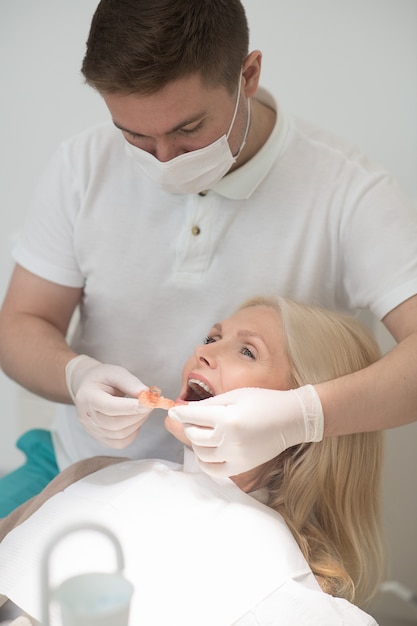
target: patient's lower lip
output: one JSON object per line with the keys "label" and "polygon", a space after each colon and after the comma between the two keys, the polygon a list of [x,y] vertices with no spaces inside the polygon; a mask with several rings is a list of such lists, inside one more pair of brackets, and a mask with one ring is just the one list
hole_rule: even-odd
{"label": "patient's lower lip", "polygon": [[179,397],[175,399],[175,404],[180,404],[185,405],[183,404],[188,404],[188,402],[184,400]]}

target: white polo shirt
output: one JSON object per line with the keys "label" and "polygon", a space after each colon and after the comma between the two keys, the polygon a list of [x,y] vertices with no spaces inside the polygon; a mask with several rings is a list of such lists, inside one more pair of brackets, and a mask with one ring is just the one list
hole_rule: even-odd
{"label": "white polo shirt", "polygon": [[[62,144],[38,186],[14,259],[31,272],[58,284],[84,288],[79,325],[71,343],[75,350],[104,362],[122,365],[148,385],[157,384],[166,396],[177,397],[182,365],[213,324],[230,315],[248,296],[277,294],[352,313],[368,307],[380,318],[406,299],[417,293],[417,214],[389,174],[342,141],[308,123],[291,117],[279,109],[275,128],[268,141],[253,159],[227,176],[206,194],[173,195],[154,187],[127,153],[123,136],[111,123],[99,125]],[[60,442],[59,461],[62,467],[83,457],[110,453],[87,435],[77,421],[73,406],[61,407],[54,429],[55,442]],[[164,430],[162,417],[156,413],[144,424],[136,441],[120,453],[135,458],[165,458],[177,461],[181,448]],[[259,98],[274,107],[272,97],[260,91]]]}

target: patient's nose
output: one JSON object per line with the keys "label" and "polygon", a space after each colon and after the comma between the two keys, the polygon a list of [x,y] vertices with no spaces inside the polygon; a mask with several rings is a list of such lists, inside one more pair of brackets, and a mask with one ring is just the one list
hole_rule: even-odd
{"label": "patient's nose", "polygon": [[199,362],[211,368],[215,368],[217,364],[217,357],[216,355],[218,351],[216,346],[216,342],[212,342],[214,343],[202,344],[196,348],[196,355]]}

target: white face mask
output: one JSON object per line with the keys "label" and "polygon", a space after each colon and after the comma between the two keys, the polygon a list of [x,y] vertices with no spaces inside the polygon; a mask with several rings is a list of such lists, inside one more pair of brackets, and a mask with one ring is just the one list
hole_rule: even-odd
{"label": "white face mask", "polygon": [[250,103],[248,99],[248,118],[244,138],[236,156],[231,153],[228,141],[229,136],[234,124],[239,104],[241,89],[241,77],[240,75],[237,99],[231,123],[228,132],[206,147],[182,154],[166,162],[162,162],[149,153],[127,142],[126,148],[128,153],[152,181],[167,192],[179,194],[197,193],[211,188],[227,173],[240,154],[245,144],[250,124]]}

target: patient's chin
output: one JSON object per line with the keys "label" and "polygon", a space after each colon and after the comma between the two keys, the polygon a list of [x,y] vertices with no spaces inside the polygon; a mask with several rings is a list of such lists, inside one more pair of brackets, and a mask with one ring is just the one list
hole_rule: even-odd
{"label": "patient's chin", "polygon": [[166,430],[182,443],[186,445],[191,447],[191,442],[186,436],[184,430],[183,424],[179,420],[175,420],[168,415],[167,416],[164,423]]}

